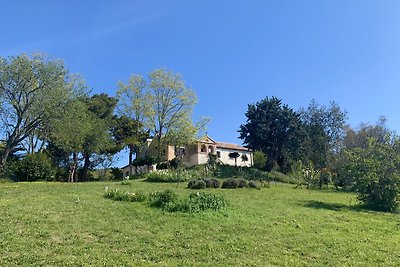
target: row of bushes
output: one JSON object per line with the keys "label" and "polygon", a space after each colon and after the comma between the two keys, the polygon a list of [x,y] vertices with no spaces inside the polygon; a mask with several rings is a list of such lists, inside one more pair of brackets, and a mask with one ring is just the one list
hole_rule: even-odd
{"label": "row of bushes", "polygon": [[106,191],[103,197],[117,201],[138,202],[143,202],[149,200],[150,206],[163,209],[170,212],[199,212],[209,210],[218,211],[228,206],[228,201],[223,197],[225,196],[201,192],[192,193],[186,198],[180,199],[178,195],[171,190],[167,190],[159,192],[150,193],[148,196],[142,193],[131,193],[116,189],[110,189],[106,188]]}
{"label": "row of bushes", "polygon": [[217,188],[222,187],[220,188],[230,189],[243,188],[247,187],[251,188],[255,188],[259,189],[260,188],[260,184],[253,180],[247,181],[249,180],[243,179],[234,179],[232,178],[224,180],[221,184],[221,181],[215,178],[204,178],[206,179],[201,179],[193,180],[189,181],[188,186],[188,188],[193,189]]}

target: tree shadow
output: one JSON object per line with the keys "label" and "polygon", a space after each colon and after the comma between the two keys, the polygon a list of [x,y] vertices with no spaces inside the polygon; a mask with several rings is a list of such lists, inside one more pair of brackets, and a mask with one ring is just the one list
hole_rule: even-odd
{"label": "tree shadow", "polygon": [[310,208],[319,209],[323,209],[337,211],[356,211],[360,212],[362,211],[366,211],[364,207],[360,204],[361,205],[347,205],[340,203],[330,203],[319,201],[312,200],[308,200],[306,201],[300,201],[299,205]]}

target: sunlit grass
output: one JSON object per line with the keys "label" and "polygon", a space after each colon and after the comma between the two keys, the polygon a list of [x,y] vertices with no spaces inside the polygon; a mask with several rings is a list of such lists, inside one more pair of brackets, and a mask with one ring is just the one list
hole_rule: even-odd
{"label": "sunlit grass", "polygon": [[128,192],[152,192],[169,188],[182,196],[190,194],[193,190],[185,189],[185,185],[153,183],[132,181],[130,186],[113,183],[86,183],[82,184],[50,183],[0,183],[0,266],[222,266],[353,266],[397,266],[400,262],[400,219],[398,214],[372,212],[358,208],[355,194],[299,189],[280,184],[259,190],[251,189],[208,189],[205,191],[224,194],[231,204],[229,209],[219,212],[209,212],[196,214],[172,213],[149,207],[146,203],[134,202],[118,202],[103,198],[105,187],[120,188]]}

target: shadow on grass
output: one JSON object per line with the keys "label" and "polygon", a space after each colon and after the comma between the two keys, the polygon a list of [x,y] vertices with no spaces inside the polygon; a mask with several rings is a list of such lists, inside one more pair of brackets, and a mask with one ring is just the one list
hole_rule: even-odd
{"label": "shadow on grass", "polygon": [[312,200],[307,200],[309,201],[300,201],[299,205],[310,208],[319,209],[323,209],[337,211],[356,211],[361,212],[361,211],[365,212],[366,211],[364,206],[360,204],[361,205],[347,205],[339,203],[330,203]]}

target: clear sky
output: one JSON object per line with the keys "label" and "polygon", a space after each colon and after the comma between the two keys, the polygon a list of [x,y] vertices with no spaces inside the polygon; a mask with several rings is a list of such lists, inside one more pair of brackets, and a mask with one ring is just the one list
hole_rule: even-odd
{"label": "clear sky", "polygon": [[208,128],[209,135],[219,141],[239,143],[237,130],[244,121],[247,104],[256,102],[266,96],[277,96],[294,109],[307,105],[313,99],[322,104],[328,104],[332,99],[348,112],[350,125],[356,126],[361,122],[375,123],[380,115],[387,116],[389,127],[400,132],[400,24],[400,1],[337,0],[249,1],[186,0],[100,1],[9,1],[1,0],[0,33],[0,55],[4,57],[38,51],[63,59],[71,72],[81,73],[94,93],[104,92],[114,95],[118,80],[127,80],[131,73],[146,74],[155,68],[164,67],[181,73],[189,86],[195,90],[199,99],[194,116],[206,115],[212,118]]}

